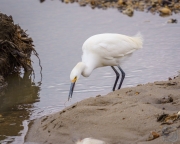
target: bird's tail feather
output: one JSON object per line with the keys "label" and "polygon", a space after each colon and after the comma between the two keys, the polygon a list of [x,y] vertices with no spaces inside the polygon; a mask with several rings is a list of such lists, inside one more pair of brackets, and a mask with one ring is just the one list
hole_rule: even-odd
{"label": "bird's tail feather", "polygon": [[139,31],[133,38],[134,38],[134,42],[135,41],[137,45],[137,49],[139,49],[143,47],[143,42],[144,40],[142,35]]}

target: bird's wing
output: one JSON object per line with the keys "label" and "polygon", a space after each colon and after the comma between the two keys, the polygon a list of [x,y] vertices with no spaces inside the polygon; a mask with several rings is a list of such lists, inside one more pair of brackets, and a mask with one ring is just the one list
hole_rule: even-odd
{"label": "bird's wing", "polygon": [[112,39],[114,38],[107,39],[103,41],[102,41],[93,47],[91,50],[92,51],[105,58],[119,58],[124,56],[133,52],[138,48],[135,47],[137,47],[135,42],[129,37],[120,37],[122,38],[117,37],[119,38],[116,38]]}
{"label": "bird's wing", "polygon": [[95,35],[87,39],[84,43],[82,49],[84,54],[85,52],[88,56],[90,53],[102,58],[109,59],[119,58],[131,53],[138,49],[142,48],[142,38],[139,36],[131,37],[119,34],[97,34],[99,35]]}

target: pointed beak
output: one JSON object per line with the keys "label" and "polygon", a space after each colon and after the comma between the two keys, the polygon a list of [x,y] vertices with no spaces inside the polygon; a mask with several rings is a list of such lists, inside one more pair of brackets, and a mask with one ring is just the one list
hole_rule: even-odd
{"label": "pointed beak", "polygon": [[68,99],[68,102],[70,98],[72,98],[74,88],[75,84],[75,82],[73,83],[71,83],[69,94]]}

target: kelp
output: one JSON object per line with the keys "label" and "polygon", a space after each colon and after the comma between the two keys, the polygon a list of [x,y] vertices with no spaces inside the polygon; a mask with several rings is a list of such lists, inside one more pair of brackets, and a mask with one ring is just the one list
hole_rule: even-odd
{"label": "kelp", "polygon": [[38,58],[40,60],[36,51],[34,47],[32,38],[17,24],[14,24],[14,22],[12,16],[7,16],[6,14],[0,13],[0,76],[6,77],[7,76],[10,74],[15,73],[20,73],[22,67],[26,73],[26,71],[33,71],[33,69],[31,63],[32,62],[30,58],[32,53],[33,52]]}

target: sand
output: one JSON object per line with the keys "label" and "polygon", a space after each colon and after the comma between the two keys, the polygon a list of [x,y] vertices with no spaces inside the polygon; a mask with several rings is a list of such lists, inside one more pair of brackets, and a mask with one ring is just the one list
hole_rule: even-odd
{"label": "sand", "polygon": [[163,124],[157,121],[158,115],[162,115],[164,113],[172,115],[174,112],[176,115],[179,110],[180,112],[180,76],[177,77],[170,79],[167,81],[162,81],[141,85],[135,86],[137,87],[125,88],[112,92],[104,96],[100,96],[100,95],[83,100],[57,113],[40,118],[35,120],[31,122],[29,130],[25,140],[26,142],[56,144],[74,144],[78,140],[89,137],[97,139],[104,141],[108,144],[162,144],[169,143],[180,144],[180,119],[171,120],[167,123]]}

